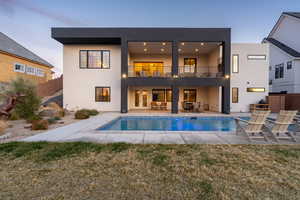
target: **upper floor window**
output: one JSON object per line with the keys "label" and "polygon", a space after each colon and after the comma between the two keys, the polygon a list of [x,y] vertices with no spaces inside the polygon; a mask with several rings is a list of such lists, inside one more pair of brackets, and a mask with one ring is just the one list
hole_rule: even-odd
{"label": "upper floor window", "polygon": [[24,73],[25,71],[25,65],[17,63],[14,65],[14,70],[15,72],[19,72]]}
{"label": "upper floor window", "polygon": [[292,69],[292,61],[288,61],[287,64],[287,69]]}
{"label": "upper floor window", "polygon": [[248,60],[266,60],[266,55],[249,55],[247,56]]}
{"label": "upper floor window", "polygon": [[282,63],[280,64],[275,66],[275,79],[284,78],[284,63]]}
{"label": "upper floor window", "polygon": [[197,65],[197,59],[195,58],[184,58],[184,72],[190,73],[194,73],[195,71],[195,69]]}
{"label": "upper floor window", "polygon": [[232,73],[238,73],[239,71],[239,55],[233,55],[232,58]]}
{"label": "upper floor window", "polygon": [[110,67],[110,51],[108,50],[80,50],[80,68],[88,68],[105,69],[109,69]]}
{"label": "upper floor window", "polygon": [[35,75],[36,73],[35,72],[35,68],[30,66],[26,66],[26,74]]}

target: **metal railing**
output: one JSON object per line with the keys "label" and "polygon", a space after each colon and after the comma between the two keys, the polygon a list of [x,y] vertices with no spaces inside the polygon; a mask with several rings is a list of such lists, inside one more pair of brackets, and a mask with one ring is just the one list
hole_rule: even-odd
{"label": "metal railing", "polygon": [[128,77],[171,77],[172,73],[172,66],[168,66],[156,67],[146,68],[146,67],[141,69],[141,68],[136,67],[132,66],[128,66]]}
{"label": "metal railing", "polygon": [[202,67],[201,71],[197,71],[197,69],[195,67],[191,66],[179,66],[179,77],[190,77],[207,78],[220,78],[224,76],[224,73],[222,72],[211,72],[209,71],[209,67],[204,68]]}

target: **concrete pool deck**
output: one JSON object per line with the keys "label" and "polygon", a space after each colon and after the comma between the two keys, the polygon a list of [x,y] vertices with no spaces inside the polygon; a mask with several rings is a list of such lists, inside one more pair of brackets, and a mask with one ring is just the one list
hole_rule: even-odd
{"label": "concrete pool deck", "polygon": [[[219,116],[249,116],[249,113],[234,113],[230,115],[211,113],[182,113],[178,114],[162,113],[131,113],[123,114],[115,112],[106,112],[94,117],[71,124],[29,137],[25,138],[19,141],[26,141],[31,142],[38,141],[61,142],[83,141],[87,142],[108,143],[124,142],[138,144],[251,144],[246,137],[242,135],[236,135],[235,132],[207,131],[100,131],[96,129],[121,116],[174,116],[172,117],[181,116],[196,116],[200,117]],[[278,143],[271,139],[267,142],[263,140],[258,140],[251,143],[252,144],[300,144],[300,134],[297,134],[296,139],[297,139],[297,143],[287,140],[282,140]]]}

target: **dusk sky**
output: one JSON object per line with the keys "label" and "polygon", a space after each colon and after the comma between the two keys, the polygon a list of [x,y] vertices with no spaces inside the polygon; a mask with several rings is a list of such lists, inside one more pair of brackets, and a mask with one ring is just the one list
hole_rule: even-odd
{"label": "dusk sky", "polygon": [[98,27],[209,27],[228,27],[232,28],[232,42],[240,42],[244,43],[255,42],[261,42],[262,39],[267,36],[282,12],[287,11],[300,11],[300,0],[183,0],[175,0],[169,1],[157,0],[71,0],[0,0],[0,31],[4,33],[48,61],[56,67],[55,70],[58,74],[62,73],[62,45],[51,38],[50,27],[70,27],[74,26],[79,27],[85,26]]}

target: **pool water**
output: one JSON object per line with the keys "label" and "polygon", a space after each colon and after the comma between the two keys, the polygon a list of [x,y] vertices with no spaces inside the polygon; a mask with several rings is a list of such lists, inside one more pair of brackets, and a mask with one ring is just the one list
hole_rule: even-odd
{"label": "pool water", "polygon": [[235,131],[236,126],[234,120],[234,118],[230,117],[157,117],[159,116],[151,117],[133,117],[120,117],[97,129],[98,130],[106,130],[139,131],[137,130],[144,131],[150,131],[148,130],[155,131]]}

